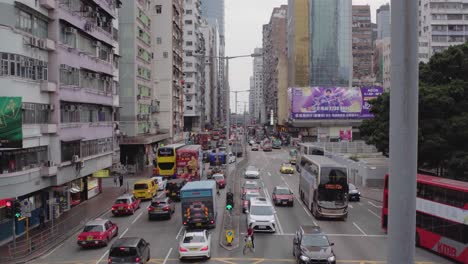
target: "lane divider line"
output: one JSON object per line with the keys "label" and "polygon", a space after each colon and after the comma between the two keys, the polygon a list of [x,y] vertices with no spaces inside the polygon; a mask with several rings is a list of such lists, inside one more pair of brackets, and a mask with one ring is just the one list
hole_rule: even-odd
{"label": "lane divider line", "polygon": [[108,251],[107,249],[105,253],[104,251],[104,253],[101,257],[96,263],[97,264],[99,264],[109,252],[109,248]]}
{"label": "lane divider line", "polygon": [[380,216],[371,210],[369,209],[367,209],[369,212],[378,218],[381,219],[381,216]]}
{"label": "lane divider line", "polygon": [[355,208],[350,204],[348,202],[348,207],[353,208]]}
{"label": "lane divider line", "polygon": [[142,212],[132,221],[132,225],[133,224],[142,216],[143,212]]}
{"label": "lane divider line", "polygon": [[363,235],[367,236],[367,235],[354,221],[353,224]]}
{"label": "lane divider line", "polygon": [[173,249],[174,248],[170,248],[163,262],[163,264],[166,264],[167,261]]}
{"label": "lane divider line", "polygon": [[178,240],[178,238],[182,231],[183,230],[183,226],[181,226],[176,236],[176,240]]}
{"label": "lane divider line", "polygon": [[268,175],[271,177],[272,176],[270,172],[268,172]]}
{"label": "lane divider line", "polygon": [[120,233],[122,234],[118,237],[121,238],[126,234],[129,229],[130,228],[126,228],[123,233]]}
{"label": "lane divider line", "polygon": [[373,202],[369,201],[368,202],[369,204],[376,208],[382,208],[382,206],[374,204]]}
{"label": "lane divider line", "polygon": [[40,257],[40,259],[44,259],[46,258],[54,252],[59,248],[64,245],[65,242],[63,242],[60,244],[48,253],[47,254]]}

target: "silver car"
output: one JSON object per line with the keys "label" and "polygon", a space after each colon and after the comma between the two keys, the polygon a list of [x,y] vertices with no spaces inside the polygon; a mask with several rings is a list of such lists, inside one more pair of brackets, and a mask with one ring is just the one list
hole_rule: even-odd
{"label": "silver car", "polygon": [[248,166],[245,172],[245,173],[244,177],[248,179],[249,178],[257,179],[261,176],[259,175],[259,171],[255,166],[249,165],[251,166]]}

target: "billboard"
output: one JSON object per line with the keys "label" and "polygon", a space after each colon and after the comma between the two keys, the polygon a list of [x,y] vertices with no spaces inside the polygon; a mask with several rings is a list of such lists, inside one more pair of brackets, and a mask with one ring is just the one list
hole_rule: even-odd
{"label": "billboard", "polygon": [[289,88],[289,93],[291,105],[291,119],[363,119],[372,118],[373,116],[370,112],[370,106],[369,101],[376,98],[384,92],[382,87],[373,86],[371,87],[351,88],[343,87],[299,87]]}
{"label": "billboard", "polygon": [[22,97],[0,97],[0,148],[22,148]]}

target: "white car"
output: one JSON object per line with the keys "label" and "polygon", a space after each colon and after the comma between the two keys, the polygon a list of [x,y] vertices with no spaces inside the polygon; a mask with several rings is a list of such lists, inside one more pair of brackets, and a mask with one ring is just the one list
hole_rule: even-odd
{"label": "white car", "polygon": [[160,176],[156,176],[158,177],[152,177],[152,178],[158,185],[158,190],[161,191],[165,190],[167,184],[167,180]]}
{"label": "white car", "polygon": [[259,172],[257,168],[251,165],[249,166],[248,166],[245,172],[245,173],[244,177],[247,178],[251,178],[258,179],[259,177]]}
{"label": "white car", "polygon": [[254,140],[250,140],[249,143],[250,147],[251,146],[256,143],[255,142]]}
{"label": "white car", "polygon": [[276,232],[277,227],[276,222],[275,216],[276,212],[273,206],[270,201],[263,197],[254,197],[250,199],[250,204],[248,212],[247,223],[248,226],[252,225],[253,230],[256,232]]}
{"label": "white car", "polygon": [[206,229],[201,231],[191,231],[185,232],[179,245],[179,259],[200,258],[207,258],[207,259],[211,258],[211,236]]}
{"label": "white car", "polygon": [[228,162],[229,164],[237,162],[236,161],[236,156],[231,152],[229,152],[228,157]]}

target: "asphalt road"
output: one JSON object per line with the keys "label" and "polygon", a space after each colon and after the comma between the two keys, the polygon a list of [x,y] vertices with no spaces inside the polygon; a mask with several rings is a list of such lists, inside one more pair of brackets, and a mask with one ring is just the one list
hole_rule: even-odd
{"label": "asphalt road", "polygon": [[[277,222],[280,229],[274,234],[255,234],[256,251],[243,256],[241,246],[230,251],[219,246],[220,226],[210,231],[212,235],[212,258],[208,261],[189,261],[189,263],[237,263],[241,264],[254,263],[295,263],[291,252],[293,235],[300,224],[318,224],[329,237],[330,241],[335,243],[334,249],[337,256],[338,263],[385,263],[387,242],[387,237],[380,227],[380,204],[363,198],[358,202],[351,203],[348,221],[315,220],[298,199],[298,174],[288,175],[279,174],[279,165],[288,159],[288,153],[286,149],[269,152],[251,152],[248,164],[253,164],[260,168],[261,176],[260,183],[263,187],[266,197],[270,197],[275,185],[289,186],[296,196],[294,207],[277,207]],[[176,211],[171,220],[149,221],[146,210],[149,204],[146,200],[133,216],[113,217],[109,211],[101,218],[109,218],[119,225],[119,236],[134,237],[142,237],[151,244],[151,258],[150,263],[179,263],[177,250],[179,241],[184,231],[181,222],[180,204],[177,204]],[[40,258],[32,263],[87,263],[107,263],[108,247],[96,249],[81,250],[76,243],[77,234],[74,235]],[[428,251],[416,248],[416,262],[421,264],[438,263],[443,264],[452,262]],[[221,223],[225,202],[225,190],[223,190],[218,203],[218,223]],[[240,230],[246,230],[246,216],[242,215],[240,219]]]}

